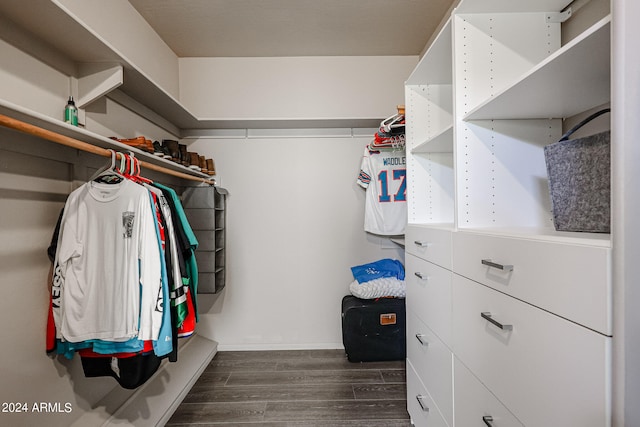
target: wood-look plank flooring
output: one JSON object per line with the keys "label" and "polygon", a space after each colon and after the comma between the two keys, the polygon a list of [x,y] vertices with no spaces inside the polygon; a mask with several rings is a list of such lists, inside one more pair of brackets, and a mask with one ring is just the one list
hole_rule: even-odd
{"label": "wood-look plank flooring", "polygon": [[411,426],[406,407],[405,361],[353,363],[348,361],[343,350],[294,350],[290,351],[276,351],[218,352],[166,425],[174,427],[195,426],[258,427],[404,427]]}

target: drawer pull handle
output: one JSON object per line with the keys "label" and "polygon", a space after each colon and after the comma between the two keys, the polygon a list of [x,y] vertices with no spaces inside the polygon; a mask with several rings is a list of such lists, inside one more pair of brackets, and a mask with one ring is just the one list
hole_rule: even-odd
{"label": "drawer pull handle", "polygon": [[426,335],[424,334],[416,334],[415,336],[418,341],[419,341],[421,345],[427,347],[429,344],[426,340],[422,339],[426,337]]}
{"label": "drawer pull handle", "polygon": [[420,279],[423,280],[427,280],[428,278],[429,277],[424,275],[420,272],[415,272],[414,275]]}
{"label": "drawer pull handle", "polygon": [[492,318],[492,316],[490,312],[481,312],[481,317],[488,321],[499,328],[503,330],[513,330],[513,326],[512,325],[504,324],[501,323]]}
{"label": "drawer pull handle", "polygon": [[429,407],[423,402],[424,396],[422,395],[417,395],[416,398],[423,412],[429,412]]}
{"label": "drawer pull handle", "polygon": [[513,265],[506,265],[492,262],[490,259],[484,259],[480,262],[484,265],[495,268],[505,271],[513,271]]}
{"label": "drawer pull handle", "polygon": [[491,427],[493,427],[493,420],[492,416],[483,416],[482,419],[486,426]]}
{"label": "drawer pull handle", "polygon": [[430,243],[428,242],[416,240],[416,241],[413,242],[418,246],[422,247],[426,247],[430,246]]}

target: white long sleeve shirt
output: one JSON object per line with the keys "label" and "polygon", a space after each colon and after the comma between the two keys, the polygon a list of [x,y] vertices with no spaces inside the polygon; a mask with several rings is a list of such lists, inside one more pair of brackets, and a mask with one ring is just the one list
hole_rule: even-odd
{"label": "white long sleeve shirt", "polygon": [[60,231],[54,274],[53,297],[54,317],[59,337],[65,341],[78,342],[93,339],[124,341],[134,337],[144,340],[157,339],[162,319],[162,311],[157,308],[161,295],[161,272],[160,255],[149,194],[145,188],[126,179],[117,184],[107,184],[88,182],[71,193],[66,203]]}

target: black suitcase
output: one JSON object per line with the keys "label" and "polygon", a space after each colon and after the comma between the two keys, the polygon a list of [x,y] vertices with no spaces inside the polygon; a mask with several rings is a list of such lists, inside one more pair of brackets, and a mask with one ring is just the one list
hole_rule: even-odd
{"label": "black suitcase", "polygon": [[342,326],[343,342],[348,359],[351,362],[403,360],[406,358],[406,326],[405,299],[396,298],[362,299],[347,294],[342,301]]}

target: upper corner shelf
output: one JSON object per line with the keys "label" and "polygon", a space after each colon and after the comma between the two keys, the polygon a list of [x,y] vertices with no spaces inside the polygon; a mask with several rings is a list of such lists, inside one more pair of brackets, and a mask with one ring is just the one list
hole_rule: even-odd
{"label": "upper corner shelf", "polygon": [[452,84],[452,34],[451,19],[449,19],[438,34],[419,63],[406,82],[407,85]]}
{"label": "upper corner shelf", "polygon": [[513,84],[473,109],[465,116],[463,120],[502,119],[535,119],[566,118],[610,101],[610,25],[611,19],[610,15],[598,22],[544,60]]}

